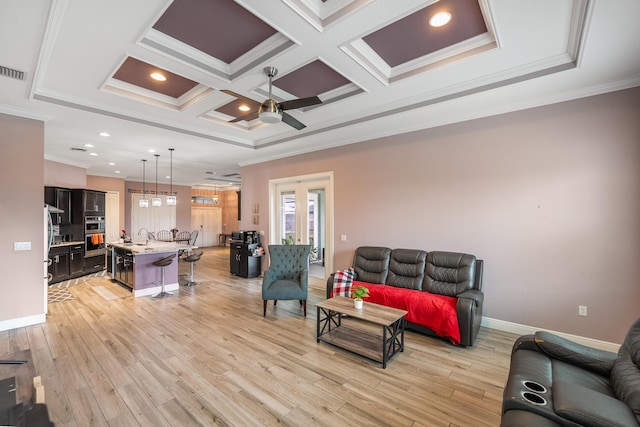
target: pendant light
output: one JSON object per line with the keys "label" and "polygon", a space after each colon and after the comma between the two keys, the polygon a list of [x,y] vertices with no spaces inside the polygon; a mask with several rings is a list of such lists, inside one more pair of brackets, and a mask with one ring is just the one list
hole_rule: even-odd
{"label": "pendant light", "polygon": [[212,198],[214,204],[218,204],[219,202],[219,200],[217,192],[217,184],[215,184],[214,187],[214,194]]}
{"label": "pendant light", "polygon": [[149,206],[149,202],[146,198],[145,183],[145,178],[146,160],[144,159],[142,160],[143,164],[143,194],[142,199],[139,200],[139,207],[142,208],[148,208]]}
{"label": "pendant light", "polygon": [[177,199],[173,192],[172,185],[172,179],[173,175],[172,168],[172,159],[174,148],[169,148],[170,154],[170,191],[169,195],[166,196],[166,204],[169,206],[175,206],[177,203]]}
{"label": "pendant light", "polygon": [[161,199],[159,196],[158,189],[158,160],[159,154],[155,154],[156,160],[156,184],[155,197],[152,198],[151,202],[153,207],[158,207],[162,206]]}

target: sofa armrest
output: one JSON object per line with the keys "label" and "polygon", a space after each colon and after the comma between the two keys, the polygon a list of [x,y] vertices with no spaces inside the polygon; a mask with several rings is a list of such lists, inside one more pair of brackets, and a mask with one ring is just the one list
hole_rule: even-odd
{"label": "sofa armrest", "polygon": [[621,427],[638,425],[635,415],[625,403],[615,398],[574,383],[567,383],[563,381],[554,381],[554,399],[553,406],[556,413],[563,418],[586,427],[615,426]]}
{"label": "sofa armrest", "polygon": [[457,295],[457,301],[456,310],[461,337],[460,344],[466,346],[472,346],[480,327],[482,316],[482,309],[484,298],[484,292],[474,289],[464,291]]}
{"label": "sofa armrest", "polygon": [[333,284],[335,273],[332,273],[328,278],[326,284],[326,297],[327,299],[330,298],[331,292],[333,288]]}
{"label": "sofa armrest", "polygon": [[617,354],[615,353],[594,348],[579,344],[551,333],[544,331],[539,331],[535,333],[535,340],[538,347],[549,356],[553,358],[607,377],[610,375]]}

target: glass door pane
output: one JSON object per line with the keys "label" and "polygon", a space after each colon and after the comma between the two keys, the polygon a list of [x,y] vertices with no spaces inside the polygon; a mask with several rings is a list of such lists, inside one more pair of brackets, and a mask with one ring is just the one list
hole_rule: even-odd
{"label": "glass door pane", "polygon": [[288,244],[292,245],[297,243],[297,234],[296,207],[296,198],[295,191],[280,192],[280,240],[279,244]]}

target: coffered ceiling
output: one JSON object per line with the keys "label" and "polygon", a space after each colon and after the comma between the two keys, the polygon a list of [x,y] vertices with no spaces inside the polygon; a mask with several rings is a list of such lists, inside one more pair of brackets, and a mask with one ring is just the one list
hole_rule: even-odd
{"label": "coffered ceiling", "polygon": [[[153,159],[152,149],[161,155],[162,181],[169,172],[169,148],[173,148],[173,184],[201,186],[238,186],[241,165],[372,139],[640,85],[640,28],[635,21],[640,12],[638,0],[325,0],[114,0],[103,2],[80,0],[2,0],[0,10],[0,112],[45,120],[45,158],[86,168],[88,174],[142,180],[141,159]],[[267,67],[276,67],[271,98],[290,107],[284,112],[305,126],[299,130],[284,122],[264,123],[258,116],[258,106],[269,97]],[[288,101],[318,96],[322,103],[299,108]],[[441,11],[452,18],[444,26],[431,26],[428,20]],[[153,73],[162,74],[163,82],[150,78]]]}

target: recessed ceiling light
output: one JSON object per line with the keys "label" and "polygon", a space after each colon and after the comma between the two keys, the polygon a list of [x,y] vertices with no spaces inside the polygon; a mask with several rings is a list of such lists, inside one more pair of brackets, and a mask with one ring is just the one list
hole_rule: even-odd
{"label": "recessed ceiling light", "polygon": [[155,149],[149,149],[148,152],[151,153],[155,153]]}
{"label": "recessed ceiling light", "polygon": [[85,146],[83,147],[92,148],[95,146],[92,144],[88,143],[83,145]]}
{"label": "recessed ceiling light", "polygon": [[164,178],[168,179],[172,178],[168,175]]}
{"label": "recessed ceiling light", "polygon": [[97,135],[104,137],[108,137],[111,135],[107,132],[103,132],[105,131],[101,132]]}
{"label": "recessed ceiling light", "polygon": [[250,111],[250,107],[246,105],[242,105],[237,108],[241,111],[247,112],[245,111]]}
{"label": "recessed ceiling light", "polygon": [[429,20],[429,24],[434,27],[440,27],[445,25],[451,21],[452,17],[451,13],[447,12],[439,12],[432,16]]}
{"label": "recessed ceiling light", "polygon": [[166,81],[167,79],[164,75],[158,72],[155,72],[150,74],[150,77],[157,81]]}
{"label": "recessed ceiling light", "polygon": [[118,170],[115,171],[116,174],[120,174],[120,171]]}
{"label": "recessed ceiling light", "polygon": [[88,153],[92,156],[98,156],[98,154],[94,152]]}
{"label": "recessed ceiling light", "polygon": [[108,164],[112,166],[115,165],[115,162],[109,162]]}

